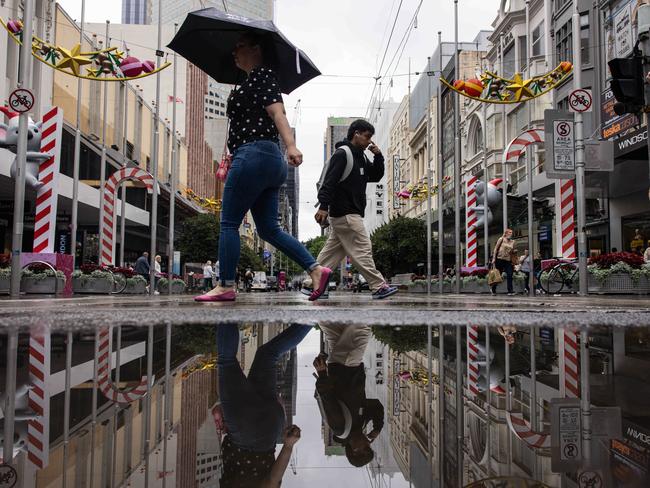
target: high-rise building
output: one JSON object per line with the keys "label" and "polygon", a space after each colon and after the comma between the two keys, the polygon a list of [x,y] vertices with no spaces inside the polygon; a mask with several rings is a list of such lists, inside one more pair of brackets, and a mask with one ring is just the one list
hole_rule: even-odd
{"label": "high-rise building", "polygon": [[[177,0],[174,2],[166,2],[162,14],[162,23],[177,23],[181,24],[188,12],[207,8],[214,7],[220,10],[250,18],[272,20],[274,15],[274,0]],[[152,21],[157,23],[158,15],[158,9],[162,0],[151,0]]]}
{"label": "high-rise building", "polygon": [[328,161],[331,156],[334,152],[336,143],[347,137],[347,131],[351,123],[362,117],[329,117],[327,123],[327,127],[325,135],[324,162]]}
{"label": "high-rise building", "polygon": [[151,0],[122,0],[122,24],[147,24],[151,23]]}

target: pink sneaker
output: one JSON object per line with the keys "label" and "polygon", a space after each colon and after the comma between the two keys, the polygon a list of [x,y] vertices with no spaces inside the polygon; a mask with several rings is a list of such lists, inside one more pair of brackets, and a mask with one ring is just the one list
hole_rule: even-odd
{"label": "pink sneaker", "polygon": [[231,301],[235,301],[236,297],[236,292],[233,290],[229,290],[218,294],[210,295],[206,294],[194,297],[194,301],[199,302],[214,302]]}
{"label": "pink sneaker", "polygon": [[324,294],[327,290],[329,282],[329,279],[332,273],[332,270],[326,267],[323,267],[323,271],[318,288],[315,288],[309,297],[309,301],[315,301]]}

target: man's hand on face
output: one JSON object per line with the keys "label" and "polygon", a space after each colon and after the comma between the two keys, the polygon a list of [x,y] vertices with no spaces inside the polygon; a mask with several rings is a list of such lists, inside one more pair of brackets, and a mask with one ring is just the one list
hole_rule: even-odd
{"label": "man's hand on face", "polygon": [[371,141],[370,145],[368,148],[368,150],[372,152],[374,155],[378,155],[381,154],[381,151],[376,144],[372,141]]}
{"label": "man's hand on face", "polygon": [[321,354],[314,359],[313,364],[313,365],[319,376],[327,372],[327,369],[326,356]]}
{"label": "man's hand on face", "polygon": [[301,429],[295,425],[291,425],[285,429],[284,434],[284,444],[289,447],[293,447],[297,443],[301,437]]}

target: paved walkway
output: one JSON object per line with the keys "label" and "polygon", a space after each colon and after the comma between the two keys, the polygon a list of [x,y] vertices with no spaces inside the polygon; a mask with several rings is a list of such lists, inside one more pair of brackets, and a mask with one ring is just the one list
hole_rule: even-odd
{"label": "paved walkway", "polygon": [[575,296],[541,297],[470,295],[421,295],[402,293],[383,301],[372,301],[369,294],[333,293],[329,299],[311,303],[300,293],[277,293],[240,294],[236,303],[222,303],[200,304],[193,302],[192,296],[125,296],[77,297],[69,299],[25,298],[18,300],[0,300],[0,327],[18,327],[34,325],[45,325],[58,328],[81,328],[108,325],[215,324],[228,322],[251,323],[341,323],[379,325],[463,325],[568,326],[650,326],[650,300],[646,297],[591,296],[584,298]]}

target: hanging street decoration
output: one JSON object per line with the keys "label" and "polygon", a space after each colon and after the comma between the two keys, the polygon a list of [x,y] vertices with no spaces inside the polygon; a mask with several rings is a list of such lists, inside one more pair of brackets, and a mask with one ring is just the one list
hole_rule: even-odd
{"label": "hanging street decoration", "polygon": [[[405,187],[398,192],[396,192],[396,196],[401,199],[406,200],[412,199],[418,201],[424,201],[427,197],[428,193],[428,189],[426,183],[419,183],[417,184],[410,184]],[[443,187],[447,185],[451,180],[451,176],[446,175],[443,179]],[[432,189],[432,195],[436,195],[438,191],[438,185],[434,185]]]}
{"label": "hanging street decoration", "polygon": [[203,198],[195,194],[195,192],[189,188],[185,188],[185,194],[188,199],[196,203],[200,206],[209,211],[213,213],[217,213],[221,211],[222,207],[222,200],[218,199],[207,198]]}
{"label": "hanging street decoration", "polygon": [[[83,52],[81,45],[77,44],[70,48],[56,46],[33,35],[32,42],[32,53],[35,58],[56,70],[78,78],[100,81],[128,81],[150,76],[170,66],[171,62],[164,62],[157,70],[154,61],[148,60],[142,61],[132,56],[126,55],[116,47],[109,47],[97,51]],[[6,22],[0,17],[0,22],[8,32],[10,36],[17,44],[22,45],[23,23],[17,19],[12,19]]]}
{"label": "hanging street decoration", "polygon": [[440,81],[446,86],[464,96],[484,103],[503,104],[511,104],[525,102],[541,96],[553,90],[571,74],[573,67],[572,63],[564,61],[551,71],[545,74],[526,79],[523,78],[521,73],[515,73],[512,79],[503,78],[494,73],[487,71],[472,79],[466,80],[457,80],[452,84],[440,77]]}

